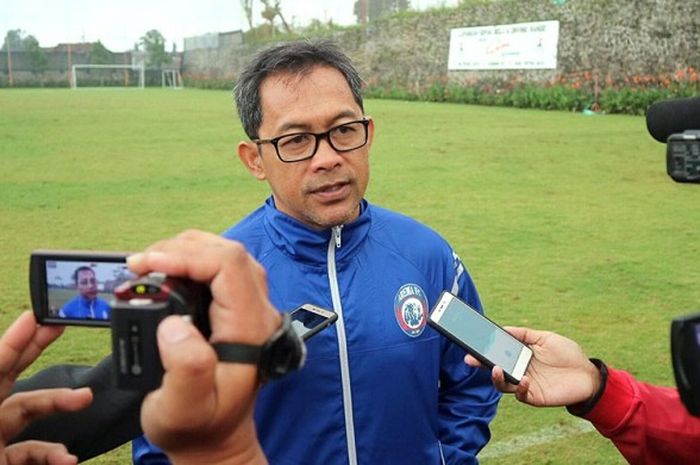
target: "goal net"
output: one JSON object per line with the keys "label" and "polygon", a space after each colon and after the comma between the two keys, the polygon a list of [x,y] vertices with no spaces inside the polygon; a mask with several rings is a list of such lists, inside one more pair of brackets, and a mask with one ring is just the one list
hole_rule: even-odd
{"label": "goal net", "polygon": [[91,87],[106,87],[139,88],[145,88],[145,66],[142,64],[128,65],[80,64],[72,66],[72,74],[71,85],[73,89]]}

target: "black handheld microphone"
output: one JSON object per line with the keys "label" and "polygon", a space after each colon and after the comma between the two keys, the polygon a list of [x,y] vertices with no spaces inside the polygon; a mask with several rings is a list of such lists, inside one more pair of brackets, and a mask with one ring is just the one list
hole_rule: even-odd
{"label": "black handheld microphone", "polygon": [[669,137],[674,134],[682,133],[687,130],[700,130],[700,97],[691,97],[659,101],[651,105],[647,111],[646,118],[647,127],[649,132],[653,138],[662,143],[666,143]]}

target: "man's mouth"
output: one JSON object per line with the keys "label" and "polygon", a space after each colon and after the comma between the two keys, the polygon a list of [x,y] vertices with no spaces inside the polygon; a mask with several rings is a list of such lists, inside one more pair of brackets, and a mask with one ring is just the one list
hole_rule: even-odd
{"label": "man's mouth", "polygon": [[330,195],[336,193],[342,190],[351,183],[347,181],[340,181],[342,182],[331,183],[322,185],[311,190],[311,194]]}

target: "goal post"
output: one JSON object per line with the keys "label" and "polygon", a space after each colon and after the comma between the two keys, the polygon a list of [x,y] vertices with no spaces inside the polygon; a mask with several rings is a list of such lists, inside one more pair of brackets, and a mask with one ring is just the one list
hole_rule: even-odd
{"label": "goal post", "polygon": [[183,83],[181,75],[179,71],[175,69],[165,69],[161,71],[161,84],[163,88],[182,89],[183,87]]}
{"label": "goal post", "polygon": [[76,64],[72,66],[71,86],[74,90],[80,87],[116,87],[139,88],[143,89],[145,86],[145,67],[143,63],[129,65],[107,64]]}

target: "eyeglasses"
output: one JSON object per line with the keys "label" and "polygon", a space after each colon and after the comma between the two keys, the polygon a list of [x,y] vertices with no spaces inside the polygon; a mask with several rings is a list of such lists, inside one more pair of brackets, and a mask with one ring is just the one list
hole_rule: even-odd
{"label": "eyeglasses", "polygon": [[83,286],[88,285],[96,284],[96,279],[94,278],[86,278],[84,279],[80,279],[78,283]]}
{"label": "eyeglasses", "polygon": [[289,163],[302,161],[313,157],[317,152],[321,139],[325,138],[333,149],[338,153],[353,151],[367,144],[369,119],[363,119],[345,123],[332,127],[328,131],[320,133],[301,132],[282,135],[271,139],[255,139],[251,140],[258,145],[268,143],[274,146],[278,157],[281,161]]}

